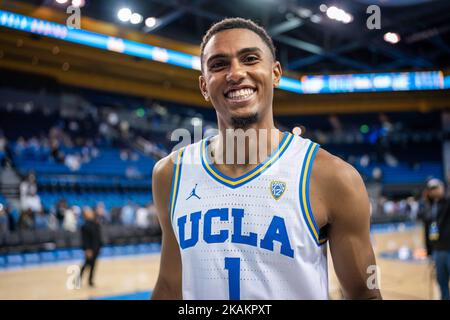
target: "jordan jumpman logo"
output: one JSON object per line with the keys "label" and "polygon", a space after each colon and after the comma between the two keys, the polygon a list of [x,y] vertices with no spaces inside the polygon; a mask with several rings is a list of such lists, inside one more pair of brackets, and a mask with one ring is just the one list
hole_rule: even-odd
{"label": "jordan jumpman logo", "polygon": [[202,199],[196,194],[197,183],[191,192],[189,196],[186,200],[188,200],[192,197],[194,196],[198,198],[198,199]]}

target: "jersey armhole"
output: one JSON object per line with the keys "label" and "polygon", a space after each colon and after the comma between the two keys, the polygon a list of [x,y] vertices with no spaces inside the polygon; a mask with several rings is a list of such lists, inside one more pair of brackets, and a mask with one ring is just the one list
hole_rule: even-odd
{"label": "jersey armhole", "polygon": [[171,188],[170,192],[169,215],[170,221],[172,222],[175,210],[179,187],[182,168],[182,161],[185,149],[186,148],[181,148],[177,153],[177,154],[176,160],[173,166],[173,170]]}
{"label": "jersey armhole", "polygon": [[318,143],[311,142],[307,150],[303,163],[301,171],[299,191],[300,205],[302,212],[303,217],[308,228],[309,232],[317,245],[320,246],[326,243],[327,239],[326,236],[322,235],[318,227],[313,214],[311,207],[310,199],[309,194],[309,188],[312,165],[316,154],[320,146]]}

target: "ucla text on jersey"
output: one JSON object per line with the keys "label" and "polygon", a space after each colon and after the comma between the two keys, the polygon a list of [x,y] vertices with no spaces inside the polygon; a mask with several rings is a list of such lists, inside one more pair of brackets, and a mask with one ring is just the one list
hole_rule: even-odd
{"label": "ucla text on jersey", "polygon": [[[280,253],[286,256],[293,257],[294,253],[290,243],[286,228],[284,218],[277,216],[273,216],[268,228],[263,236],[253,232],[244,235],[242,232],[242,226],[245,213],[243,209],[237,208],[215,208],[209,210],[203,214],[200,211],[189,214],[189,218],[191,225],[190,238],[186,240],[186,229],[187,215],[178,218],[178,237],[181,249],[186,249],[196,245],[199,240],[199,221],[203,218],[203,237],[203,241],[208,244],[217,243],[223,243],[229,240],[233,243],[238,243],[273,251],[274,249],[274,241],[279,242],[281,246]],[[212,222],[216,219],[223,221],[231,221],[231,230],[222,229],[217,233],[212,233]]]}

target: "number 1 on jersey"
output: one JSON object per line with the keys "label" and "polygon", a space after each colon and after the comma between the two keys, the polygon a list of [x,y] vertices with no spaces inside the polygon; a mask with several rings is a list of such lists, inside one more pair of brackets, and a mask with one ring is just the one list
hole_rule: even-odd
{"label": "number 1 on jersey", "polygon": [[228,284],[229,282],[229,299],[232,300],[240,300],[240,258],[235,258],[225,257],[225,269],[228,270],[229,279]]}

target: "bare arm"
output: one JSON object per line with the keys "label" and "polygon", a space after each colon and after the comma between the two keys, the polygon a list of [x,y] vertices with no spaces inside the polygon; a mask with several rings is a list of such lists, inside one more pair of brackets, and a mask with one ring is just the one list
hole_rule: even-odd
{"label": "bare arm", "polygon": [[173,169],[173,162],[170,155],[160,161],[154,166],[152,183],[153,197],[162,231],[162,242],[161,257],[159,275],[151,298],[155,300],[166,299],[182,299],[181,286],[181,259],[178,244],[174,234],[169,216],[169,207],[171,184]]}
{"label": "bare arm", "polygon": [[380,291],[376,286],[376,280],[371,281],[376,268],[376,262],[370,238],[370,204],[365,186],[359,173],[350,165],[338,158],[322,150],[322,164],[325,159],[328,166],[321,166],[325,171],[326,178],[322,180],[325,191],[325,199],[327,210],[327,218],[329,226],[328,235],[331,254],[336,274],[340,282],[345,298],[350,299],[381,299]]}

